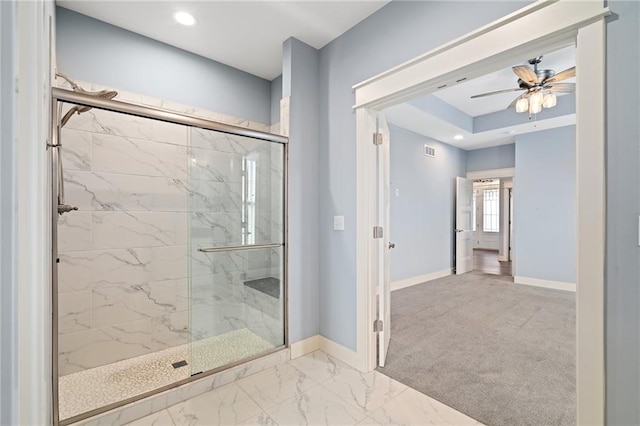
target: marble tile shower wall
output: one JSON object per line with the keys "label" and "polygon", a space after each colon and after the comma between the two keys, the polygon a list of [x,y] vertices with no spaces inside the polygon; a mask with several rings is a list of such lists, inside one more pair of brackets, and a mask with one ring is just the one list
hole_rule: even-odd
{"label": "marble tile shower wall", "polygon": [[[275,249],[208,254],[195,250],[201,246],[241,244],[242,240],[243,179],[242,158],[257,158],[256,243],[282,240],[282,194],[272,184],[282,182],[282,151],[268,143],[95,109],[72,117],[62,131],[66,202],[80,209],[59,217],[59,371],[64,375],[179,345],[241,328],[247,328],[277,346],[283,343],[282,314],[260,308],[260,302],[246,303],[256,295],[246,293],[244,280],[269,276],[281,277],[280,251]],[[140,97],[121,93],[118,98],[142,104]],[[94,84],[93,91],[103,88]]]}

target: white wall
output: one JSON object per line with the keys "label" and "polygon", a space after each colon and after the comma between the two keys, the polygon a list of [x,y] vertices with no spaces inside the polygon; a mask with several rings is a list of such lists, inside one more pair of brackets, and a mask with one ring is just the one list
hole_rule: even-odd
{"label": "white wall", "polygon": [[576,283],[576,168],[575,125],[516,136],[516,175],[514,193],[514,241],[515,276],[567,283]]}
{"label": "white wall", "polygon": [[[466,175],[466,153],[462,150],[395,126],[390,126],[391,158],[390,240],[395,244],[395,248],[390,251],[391,281],[397,281],[453,268],[455,213],[455,177]],[[425,143],[436,148],[436,158],[423,156]]]}

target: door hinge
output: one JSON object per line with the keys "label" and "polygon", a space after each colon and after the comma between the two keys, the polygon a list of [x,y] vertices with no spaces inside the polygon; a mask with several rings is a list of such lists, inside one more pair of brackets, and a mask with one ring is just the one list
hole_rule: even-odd
{"label": "door hinge", "polygon": [[379,332],[383,331],[383,321],[379,319],[375,319],[377,320],[374,320],[373,327],[374,332]]}
{"label": "door hinge", "polygon": [[374,228],[373,226],[373,238],[375,239],[379,239],[383,238],[383,227],[379,226],[375,226]]}
{"label": "door hinge", "polygon": [[381,133],[374,133],[373,136],[373,144],[376,145],[382,145],[383,141],[383,134]]}

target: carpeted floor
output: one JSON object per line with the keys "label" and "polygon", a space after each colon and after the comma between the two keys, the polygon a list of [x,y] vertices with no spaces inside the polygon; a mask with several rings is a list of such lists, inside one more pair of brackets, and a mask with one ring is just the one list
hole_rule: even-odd
{"label": "carpeted floor", "polygon": [[575,425],[575,293],[512,284],[512,278],[471,272],[460,276],[451,276],[392,292],[391,301],[391,340],[386,366],[379,371],[488,425]]}

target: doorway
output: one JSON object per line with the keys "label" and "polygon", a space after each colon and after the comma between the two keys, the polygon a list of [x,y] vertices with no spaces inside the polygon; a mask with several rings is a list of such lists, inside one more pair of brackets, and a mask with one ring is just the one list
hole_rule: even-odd
{"label": "doorway", "polygon": [[488,178],[483,179],[476,179],[473,184],[473,270],[483,273],[497,275],[512,276],[513,272],[511,256],[512,248],[512,199],[513,178]]}
{"label": "doorway", "polygon": [[[363,194],[370,193],[374,188],[367,189],[367,180],[371,180],[374,152],[370,147],[371,136],[367,108],[378,109],[399,103],[417,93],[432,92],[443,85],[452,84],[489,71],[517,62],[517,55],[531,56],[541,48],[562,47],[576,43],[576,28],[578,55],[577,67],[580,71],[580,81],[590,83],[577,86],[578,107],[582,115],[577,124],[578,203],[578,287],[577,308],[593,313],[588,316],[578,316],[577,333],[578,416],[578,423],[592,422],[601,423],[604,415],[603,330],[604,212],[604,67],[592,65],[604,63],[604,18],[609,12],[596,4],[573,4],[569,2],[536,4],[415,60],[356,86],[356,101],[358,128],[358,211],[363,213],[363,224],[358,226],[358,340],[357,351],[367,371],[375,364],[374,352],[376,333],[368,325],[374,313],[375,300],[372,296],[372,285],[380,275],[374,273],[382,263],[369,248],[374,244],[369,238],[371,226],[376,223],[376,214],[364,215],[366,211],[375,212],[375,202]],[[537,31],[516,31],[524,25]]]}

